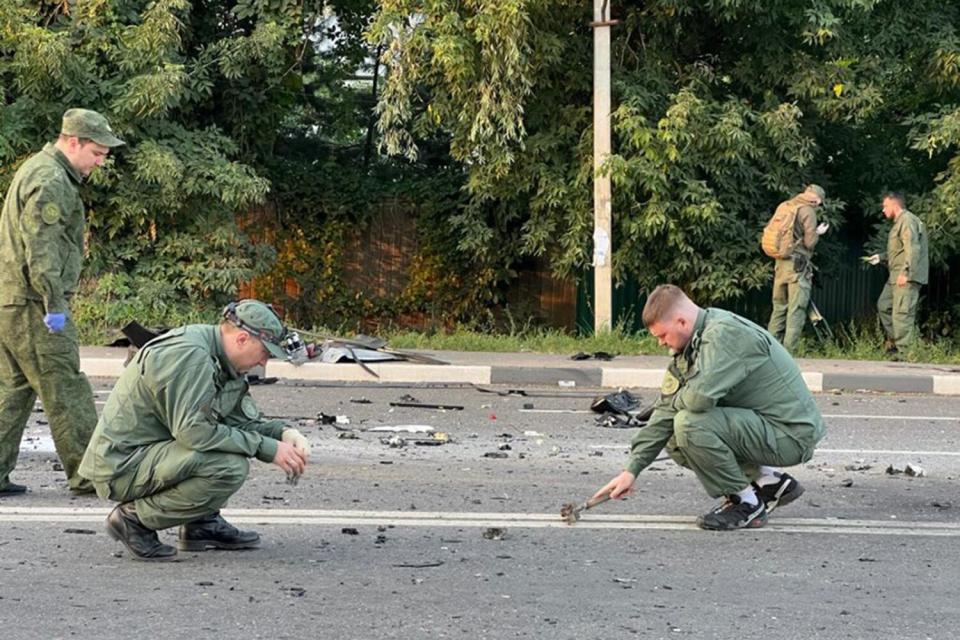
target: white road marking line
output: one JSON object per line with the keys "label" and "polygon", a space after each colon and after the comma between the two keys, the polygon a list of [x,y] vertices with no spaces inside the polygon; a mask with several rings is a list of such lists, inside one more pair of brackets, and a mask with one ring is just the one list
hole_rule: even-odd
{"label": "white road marking line", "polygon": [[822,417],[826,419],[866,419],[889,420],[922,421],[955,421],[960,422],[960,417],[954,416],[913,416],[891,415],[850,414],[823,414]]}
{"label": "white road marking line", "polygon": [[527,409],[521,408],[518,412],[525,413],[537,413],[560,414],[585,414],[596,413],[590,410],[564,409]]}
{"label": "white road marking line", "polygon": [[[921,421],[937,421],[960,422],[960,416],[913,416],[891,415],[849,414],[823,414],[823,419],[865,419],[888,420]],[[595,412],[585,409],[519,409],[518,412],[525,413],[564,414],[590,414]]]}
{"label": "white road marking line", "polygon": [[[921,456],[960,456],[960,452],[956,451],[933,451],[911,450],[884,450],[862,449],[839,449],[817,448],[815,453],[844,454],[865,454],[888,455]],[[599,444],[595,445],[589,445],[589,449],[608,449],[629,451],[629,444]]]}
{"label": "white road marking line", "polygon": [[823,449],[817,448],[816,453],[855,454],[899,455],[908,456],[960,456],[960,452],[956,451],[926,451],[904,450],[880,450],[858,449]]}
{"label": "white road marking line", "polygon": [[[658,515],[587,515],[574,526],[567,525],[557,514],[524,513],[417,512],[287,509],[230,509],[223,512],[224,517],[237,524],[334,526],[351,525],[386,525],[424,527],[516,527],[521,528],[691,530],[699,531],[694,517]],[[834,518],[785,518],[771,520],[765,527],[751,531],[777,533],[820,533],[866,535],[960,537],[960,523],[871,520],[845,520]],[[104,508],[0,507],[0,522],[87,523],[102,523],[110,509]]]}

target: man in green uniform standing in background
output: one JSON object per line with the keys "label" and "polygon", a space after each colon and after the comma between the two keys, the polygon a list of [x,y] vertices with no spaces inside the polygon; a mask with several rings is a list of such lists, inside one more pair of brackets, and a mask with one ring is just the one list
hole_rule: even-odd
{"label": "man in green uniform standing in background", "polygon": [[869,256],[866,261],[874,265],[886,260],[888,265],[889,275],[877,303],[880,320],[887,339],[886,347],[888,354],[895,356],[901,351],[910,347],[917,339],[916,317],[921,286],[928,283],[929,264],[927,231],[923,222],[914,214],[906,209],[903,194],[891,191],[883,197],[883,213],[885,217],[894,221],[889,233],[886,253]]}
{"label": "man in green uniform standing in background", "polygon": [[763,526],[770,511],[795,500],[805,491],[795,478],[775,468],[796,465],[810,460],[826,430],[820,412],[792,357],[766,330],[735,314],[716,308],[701,309],[675,285],[661,285],[650,294],[641,317],[652,335],[669,348],[674,359],[665,374],[660,394],[648,423],[634,436],[626,468],[594,495],[620,498],[632,492],[636,476],[655,459],[664,446],[677,464],[692,469],[710,497],[726,497],[722,504],[697,519],[700,527],[713,530],[728,530]]}
{"label": "man in green uniform standing in background", "polygon": [[159,541],[157,530],[180,525],[178,546],[181,550],[244,549],[259,546],[259,534],[236,529],[220,516],[219,510],[247,479],[250,456],[279,466],[292,482],[303,473],[311,449],[305,436],[280,421],[265,421],[249,393],[244,373],[257,365],[264,366],[269,357],[286,358],[287,330],[271,307],[253,299],[227,305],[220,325],[191,325],[175,329],[150,341],[126,367],[110,395],[82,461],[79,473],[92,480],[99,497],[121,502],[107,517],[107,534],[124,544],[136,560],[167,560],[176,556],[176,549]]}
{"label": "man in green uniform standing in background", "polygon": [[829,224],[825,222],[818,225],[816,211],[822,204],[825,198],[825,189],[812,183],[800,194],[778,206],[796,208],[793,229],[793,255],[776,259],[772,301],[773,307],[767,330],[778,339],[789,352],[794,350],[805,326],[811,293],[813,272],[812,255],[819,238],[829,228]]}
{"label": "man in green uniform standing in background", "polygon": [[91,385],[79,368],[79,347],[76,328],[69,314],[69,302],[78,287],[84,249],[85,217],[78,189],[83,179],[104,162],[110,150],[123,144],[100,113],[83,109],[70,109],[64,113],[59,137],[25,162],[14,176],[0,214],[0,497],[24,493],[27,487],[11,482],[9,477],[16,465],[23,431],[38,393],[70,488],[78,493],[92,491],[91,484],[77,474],[77,468],[97,420]]}

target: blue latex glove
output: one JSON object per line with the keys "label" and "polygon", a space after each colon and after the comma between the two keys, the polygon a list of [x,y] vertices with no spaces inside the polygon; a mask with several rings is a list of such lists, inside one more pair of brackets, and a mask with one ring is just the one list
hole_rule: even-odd
{"label": "blue latex glove", "polygon": [[44,322],[50,333],[58,333],[62,331],[65,325],[67,315],[64,313],[47,313],[44,317]]}

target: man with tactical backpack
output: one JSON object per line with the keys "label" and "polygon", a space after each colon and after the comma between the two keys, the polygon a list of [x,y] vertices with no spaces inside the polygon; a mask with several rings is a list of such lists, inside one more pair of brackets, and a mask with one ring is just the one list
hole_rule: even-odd
{"label": "man with tactical backpack", "polygon": [[803,330],[806,319],[812,285],[813,267],[811,261],[814,248],[820,236],[828,230],[829,224],[825,222],[818,225],[816,212],[825,198],[825,190],[821,187],[812,183],[802,192],[779,205],[764,229],[761,245],[765,253],[776,260],[772,299],[773,307],[767,330],[776,337],[788,351],[792,352]]}

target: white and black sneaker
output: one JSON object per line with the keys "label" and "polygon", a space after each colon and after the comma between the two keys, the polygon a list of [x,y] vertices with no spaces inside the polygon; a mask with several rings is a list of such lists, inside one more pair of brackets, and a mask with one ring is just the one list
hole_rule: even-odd
{"label": "white and black sneaker", "polygon": [[762,486],[753,483],[754,490],[759,498],[765,505],[768,513],[779,507],[789,504],[801,496],[805,491],[801,484],[794,478],[788,474],[780,472],[778,483],[769,484]]}
{"label": "white and black sneaker", "polygon": [[704,529],[720,531],[762,527],[767,522],[767,510],[762,500],[758,500],[758,504],[754,505],[744,502],[736,495],[726,496],[722,503],[708,513],[697,518],[697,525]]}

